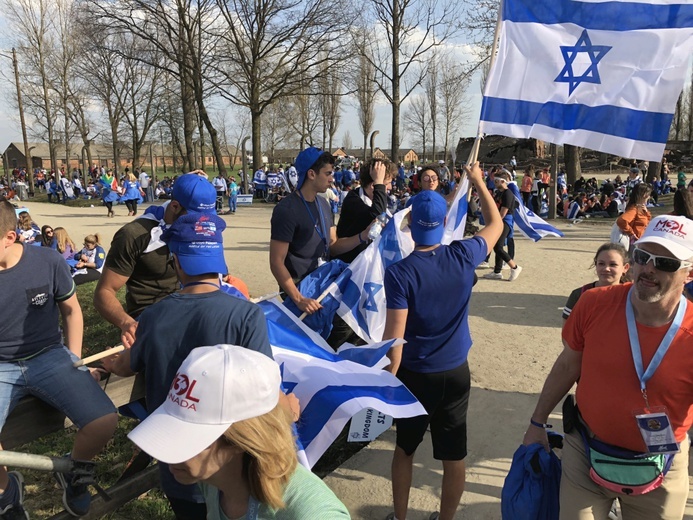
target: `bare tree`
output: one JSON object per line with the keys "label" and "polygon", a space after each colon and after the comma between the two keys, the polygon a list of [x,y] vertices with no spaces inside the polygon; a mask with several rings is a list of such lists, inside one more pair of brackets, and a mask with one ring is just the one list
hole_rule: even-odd
{"label": "bare tree", "polygon": [[44,138],[48,141],[51,166],[53,170],[57,171],[57,159],[54,122],[56,117],[53,100],[50,91],[50,76],[48,65],[54,57],[55,47],[52,38],[53,34],[54,4],[51,0],[7,0],[5,13],[8,17],[11,24],[15,29],[14,33],[17,37],[16,47],[23,60],[19,60],[25,70],[23,76],[27,78],[24,82],[27,92],[27,108],[34,113],[36,126],[45,129]]}
{"label": "bare tree", "polygon": [[375,80],[379,89],[392,107],[391,148],[391,160],[399,161],[400,131],[400,105],[422,82],[426,74],[424,63],[431,51],[446,41],[453,32],[453,20],[457,20],[460,3],[450,0],[373,0],[368,4],[372,8],[376,23],[376,34],[382,33],[385,38],[372,38],[365,41],[356,39],[356,45],[361,47],[360,54],[370,61],[376,70]]}
{"label": "bare tree", "polygon": [[431,124],[432,158],[436,160],[436,144],[439,102],[439,92],[440,84],[439,63],[440,57],[438,53],[434,50],[428,63],[426,76],[424,80],[424,88],[428,104]]}
{"label": "bare tree", "polygon": [[368,144],[368,136],[373,128],[375,116],[375,105],[377,98],[378,88],[375,82],[376,69],[371,58],[366,58],[365,53],[369,51],[365,39],[367,36],[365,32],[358,35],[359,41],[357,48],[360,49],[357,62],[358,66],[355,75],[357,83],[356,94],[359,125],[363,135],[363,141],[364,161]]}
{"label": "bare tree", "polygon": [[424,94],[419,94],[412,97],[409,108],[405,111],[403,119],[408,130],[414,137],[416,143],[421,145],[422,149],[422,159],[426,161],[426,151],[430,136],[431,124],[430,106]]}
{"label": "bare tree", "polygon": [[459,129],[462,119],[470,116],[471,106],[466,94],[470,84],[471,74],[464,70],[463,66],[453,61],[449,56],[440,61],[440,80],[438,88],[444,148],[444,159],[447,163],[450,146],[450,140]]}
{"label": "bare tree", "polygon": [[353,147],[353,142],[349,131],[347,129],[344,134],[342,138],[342,146],[345,150],[346,151],[351,150]]}
{"label": "bare tree", "polygon": [[339,125],[341,117],[342,81],[338,74],[332,73],[329,69],[327,60],[322,67],[322,72],[318,77],[316,83],[319,89],[318,95],[318,99],[320,114],[322,121],[322,148],[332,151],[333,147],[333,140]]}
{"label": "bare tree", "polygon": [[[344,31],[340,13],[334,11],[339,5],[325,0],[288,0],[216,0],[225,24],[219,34],[221,38],[220,49],[216,62],[218,71],[223,79],[215,83],[221,95],[233,103],[248,108],[251,115],[252,130],[253,168],[259,167],[261,162],[261,117],[266,108],[282,97],[290,96],[317,77],[326,64],[336,63],[342,56],[339,44],[345,39],[337,36]],[[331,52],[321,52],[329,47]]]}
{"label": "bare tree", "polygon": [[270,164],[274,164],[276,150],[287,140],[290,130],[285,123],[286,115],[282,108],[281,103],[275,103],[267,107],[263,115],[262,137],[263,145],[263,149],[266,150]]}
{"label": "bare tree", "polygon": [[291,126],[298,138],[297,147],[302,149],[309,145],[313,145],[317,143],[317,128],[322,123],[320,119],[313,114],[319,113],[319,101],[311,87],[312,82],[308,81],[304,81],[297,88],[292,96],[284,100],[286,107],[287,119],[287,123]]}

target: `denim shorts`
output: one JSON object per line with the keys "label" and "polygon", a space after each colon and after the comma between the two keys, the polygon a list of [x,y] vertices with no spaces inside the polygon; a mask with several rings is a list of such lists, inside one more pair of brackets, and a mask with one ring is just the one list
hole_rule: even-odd
{"label": "denim shorts", "polygon": [[106,415],[117,412],[115,406],[91,375],[86,367],[73,368],[73,363],[79,359],[61,344],[46,350],[32,358],[21,361],[10,361],[0,362],[0,430],[4,425],[7,418],[20,399],[25,396],[32,395],[46,402],[63,413],[80,429],[93,421]]}

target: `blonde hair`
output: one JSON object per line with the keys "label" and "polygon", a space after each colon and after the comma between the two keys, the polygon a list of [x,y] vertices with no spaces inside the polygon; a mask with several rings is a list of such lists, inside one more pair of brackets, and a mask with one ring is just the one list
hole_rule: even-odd
{"label": "blonde hair", "polygon": [[132,172],[128,173],[128,180],[132,182],[136,181],[137,179],[137,178]]}
{"label": "blonde hair", "polygon": [[279,403],[273,410],[263,415],[233,424],[221,437],[221,441],[238,447],[244,451],[243,474],[249,485],[251,495],[259,501],[277,510],[285,507],[283,499],[284,490],[297,466],[296,446],[292,431],[290,413]]}
{"label": "blonde hair", "polygon": [[62,253],[67,249],[68,244],[74,252],[76,248],[74,241],[72,241],[67,232],[63,227],[55,227],[53,230],[57,245],[57,250]]}
{"label": "blonde hair", "polygon": [[33,220],[28,212],[23,211],[18,214],[18,222],[17,227],[22,230],[27,231],[32,229]]}
{"label": "blonde hair", "polygon": [[84,243],[94,244],[96,245],[100,245],[100,236],[97,232],[96,234],[90,234],[84,237]]}

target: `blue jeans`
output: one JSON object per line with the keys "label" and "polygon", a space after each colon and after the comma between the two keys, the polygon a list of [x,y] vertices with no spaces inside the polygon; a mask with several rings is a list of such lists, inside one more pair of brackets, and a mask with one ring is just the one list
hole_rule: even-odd
{"label": "blue jeans", "polygon": [[237,203],[237,194],[231,194],[229,198],[229,206],[231,211],[234,212],[236,211]]}
{"label": "blue jeans", "polygon": [[4,425],[9,414],[20,399],[25,396],[32,395],[46,402],[66,415],[79,429],[94,421],[117,410],[110,399],[92,377],[86,367],[74,368],[73,363],[79,359],[62,345],[56,345],[27,360],[0,362],[0,428]]}

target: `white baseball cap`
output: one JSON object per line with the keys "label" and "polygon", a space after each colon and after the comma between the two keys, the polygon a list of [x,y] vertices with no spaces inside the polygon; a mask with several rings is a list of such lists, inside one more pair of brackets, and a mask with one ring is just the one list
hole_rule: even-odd
{"label": "white baseball cap", "polygon": [[234,423],[269,413],[278,403],[281,380],[278,364],[262,353],[232,345],[217,345],[193,349],[181,366],[172,384],[165,402],[128,435],[131,441],[159,461],[172,464],[183,462],[192,458],[214,443]]}
{"label": "white baseball cap", "polygon": [[693,257],[693,221],[683,216],[662,215],[652,219],[648,225],[643,235],[635,244],[636,245],[651,243],[660,245],[664,247],[679,260],[687,260]]}

